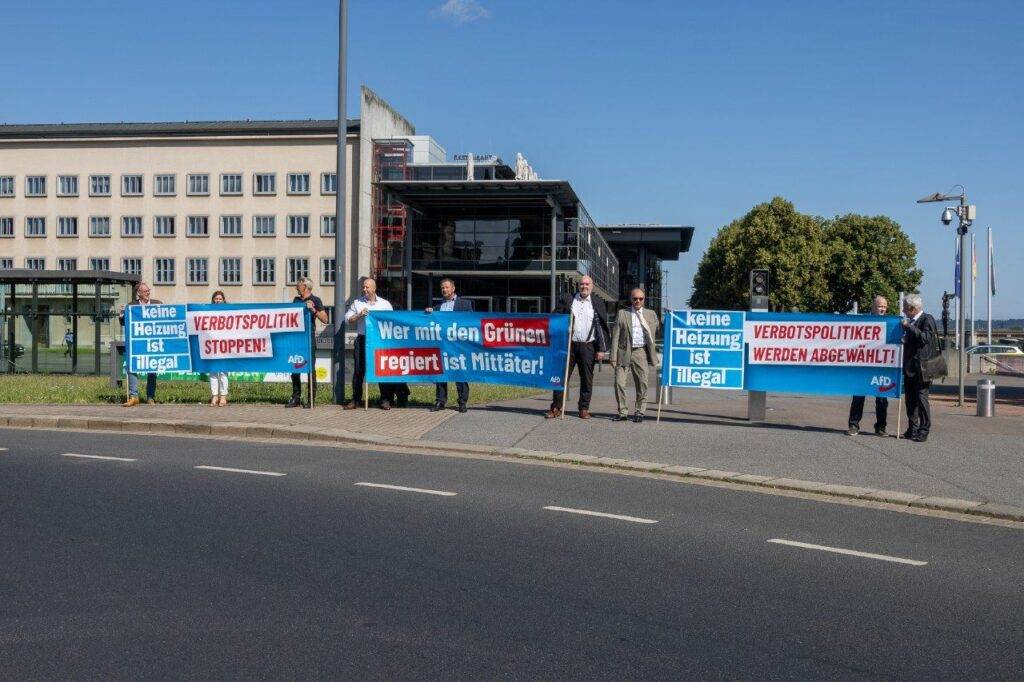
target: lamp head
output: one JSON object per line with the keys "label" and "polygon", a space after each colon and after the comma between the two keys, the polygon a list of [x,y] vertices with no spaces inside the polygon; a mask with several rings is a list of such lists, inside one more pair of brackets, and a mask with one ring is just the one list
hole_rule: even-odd
{"label": "lamp head", "polygon": [[954,209],[947,207],[942,213],[941,220],[944,225],[950,225],[955,215]]}

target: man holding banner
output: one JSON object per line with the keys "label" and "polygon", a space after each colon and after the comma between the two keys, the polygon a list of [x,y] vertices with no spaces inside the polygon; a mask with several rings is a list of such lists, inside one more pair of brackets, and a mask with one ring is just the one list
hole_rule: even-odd
{"label": "man holding banner", "polygon": [[[363,280],[362,287],[363,295],[354,299],[347,310],[345,319],[348,324],[355,325],[357,333],[354,350],[354,367],[352,383],[353,391],[353,400],[344,405],[342,409],[349,410],[356,409],[363,400],[363,394],[366,371],[366,318],[371,311],[393,311],[392,305],[386,300],[376,295],[376,283],[374,279],[368,277]],[[383,397],[390,393],[394,393],[392,388],[381,385],[382,399],[379,406],[383,409],[390,409],[390,402]]]}
{"label": "man holding banner", "polygon": [[[157,305],[163,302],[150,298],[151,289],[147,283],[140,281],[136,287],[135,297],[130,305]],[[129,371],[127,376],[128,386],[128,396],[126,402],[122,404],[126,407],[132,407],[140,404],[138,385],[139,378],[138,374]],[[156,373],[146,373],[146,404],[155,404],[156,378]],[[122,305],[119,310],[119,321],[121,326],[125,326],[125,306]]]}
{"label": "man holding banner", "polygon": [[603,360],[606,355],[610,333],[604,303],[593,299],[593,280],[588,276],[583,276],[578,283],[578,291],[576,295],[563,297],[554,308],[553,313],[571,315],[572,322],[568,366],[565,385],[562,391],[554,391],[553,398],[550,408],[544,415],[546,419],[557,418],[562,414],[565,406],[565,393],[574,368],[579,368],[580,382],[578,407],[580,419],[590,419],[589,405],[592,393],[593,369],[596,360]]}
{"label": "man holding banner", "polygon": [[[438,309],[441,312],[472,312],[474,308],[471,300],[459,297],[456,293],[455,282],[450,278],[444,278],[440,284],[441,292],[443,300]],[[435,402],[430,411],[435,412],[444,410],[447,402],[448,388],[447,382],[437,382],[435,386]],[[456,382],[456,387],[458,398],[458,409],[460,413],[468,412],[469,386],[468,382]],[[424,311],[429,314],[434,312],[434,307],[429,307]]]}
{"label": "man holding banner", "polygon": [[[293,298],[293,302],[305,304],[310,312],[313,320],[311,333],[315,334],[315,328],[316,320],[326,324],[328,318],[326,310],[321,299],[312,294],[312,279],[303,276],[295,285],[297,295]],[[291,373],[292,390],[292,397],[285,406],[289,408],[302,406],[301,391],[301,373]],[[310,407],[315,400],[315,371],[310,375]],[[316,361],[312,358],[311,363]]]}
{"label": "man holding banner", "polygon": [[[847,435],[852,436],[858,435],[860,423],[862,418],[865,401],[865,395],[857,395],[852,398],[849,414]],[[880,436],[886,436],[888,399],[884,397],[875,396],[875,413],[874,434]],[[882,296],[875,296],[872,305],[872,315],[883,316],[887,314],[887,300]]]}

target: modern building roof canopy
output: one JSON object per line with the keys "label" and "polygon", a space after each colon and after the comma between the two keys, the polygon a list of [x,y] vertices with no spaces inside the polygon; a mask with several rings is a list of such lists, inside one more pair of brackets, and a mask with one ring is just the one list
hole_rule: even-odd
{"label": "modern building roof canopy", "polygon": [[[0,124],[0,140],[33,139],[45,138],[54,139],[109,137],[166,137],[227,136],[328,135],[337,133],[337,119],[310,119],[306,120],[238,121],[199,121],[132,123],[70,123],[48,124]],[[347,134],[359,133],[360,119],[347,119]]]}
{"label": "modern building roof canopy", "polygon": [[625,225],[602,225],[597,227],[611,248],[644,246],[650,252],[665,260],[677,260],[681,254],[689,251],[695,227],[678,225],[653,225],[627,224]]}
{"label": "modern building roof canopy", "polygon": [[578,208],[579,199],[569,182],[561,180],[533,180],[529,181],[509,180],[448,181],[440,180],[420,181],[390,180],[377,183],[382,187],[393,193],[405,203],[415,206],[427,208],[433,205],[448,205],[454,202],[465,203],[481,200],[487,201],[500,200],[543,203],[549,198],[570,217],[575,217]]}
{"label": "modern building roof canopy", "polygon": [[0,270],[0,284],[20,284],[24,283],[57,284],[93,284],[97,282],[106,283],[118,283],[134,285],[140,281],[140,276],[120,272],[103,270],[84,270],[66,271],[22,269],[12,269],[8,270]]}

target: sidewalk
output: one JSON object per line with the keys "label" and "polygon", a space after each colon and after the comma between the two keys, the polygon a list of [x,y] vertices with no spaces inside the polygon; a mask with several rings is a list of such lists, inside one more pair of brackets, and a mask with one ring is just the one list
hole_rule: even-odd
{"label": "sidewalk", "polygon": [[[570,414],[563,420],[542,419],[551,396],[540,396],[473,408],[463,416],[451,409],[435,414],[423,408],[343,411],[331,405],[308,410],[265,405],[233,405],[226,408],[185,405],[141,406],[129,409],[114,405],[0,405],[0,425],[46,428],[84,428],[300,439],[351,444],[394,446],[582,462],[642,470],[661,470],[672,466],[668,473],[715,479],[953,509],[972,507],[977,514],[1006,505],[1017,507],[1024,521],[1024,415],[1012,386],[1005,387],[1009,398],[993,418],[975,418],[973,401],[958,409],[951,397],[940,395],[933,400],[933,429],[927,444],[873,436],[873,404],[867,401],[861,436],[845,436],[849,399],[770,394],[768,400],[768,424],[746,423],[746,395],[740,391],[676,390],[676,404],[664,407],[660,424],[655,422],[656,405],[643,424],[617,423],[608,372],[599,375],[592,407],[595,417],[585,422],[575,416],[575,390],[569,400]],[[896,434],[898,402],[890,400],[888,432]],[[952,503],[933,503],[935,498],[952,498]]]}

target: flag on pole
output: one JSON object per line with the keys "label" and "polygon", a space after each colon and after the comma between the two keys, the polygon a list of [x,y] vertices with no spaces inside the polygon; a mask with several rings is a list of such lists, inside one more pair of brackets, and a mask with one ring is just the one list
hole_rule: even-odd
{"label": "flag on pole", "polygon": [[992,296],[996,294],[994,270],[994,257],[991,234],[990,230],[989,239],[989,260],[988,269],[990,282],[989,283]]}
{"label": "flag on pole", "polygon": [[975,243],[975,235],[972,234],[971,257],[972,255],[972,297],[974,289],[973,287],[977,277],[977,273],[978,271],[977,266],[976,251],[974,247]]}

